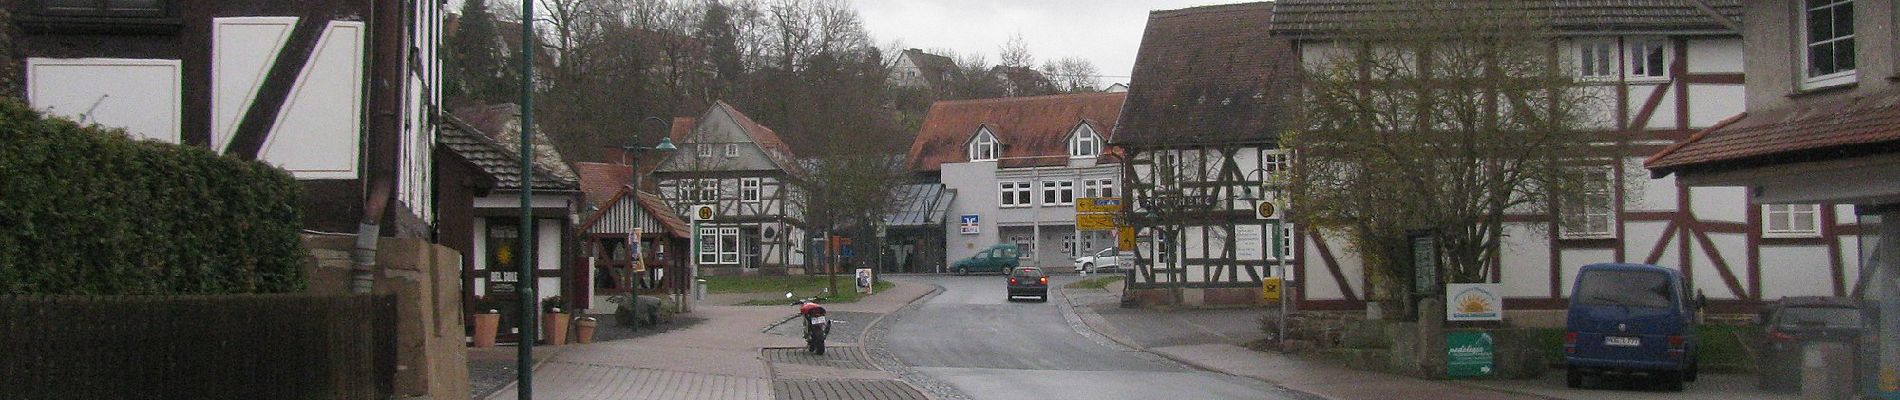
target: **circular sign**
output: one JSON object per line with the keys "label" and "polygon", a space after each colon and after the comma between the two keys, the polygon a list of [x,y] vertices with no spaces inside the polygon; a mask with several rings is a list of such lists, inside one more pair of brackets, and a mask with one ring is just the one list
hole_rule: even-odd
{"label": "circular sign", "polygon": [[697,218],[701,220],[709,220],[713,218],[713,208],[708,206],[703,206],[696,209]]}
{"label": "circular sign", "polygon": [[1269,219],[1274,217],[1276,213],[1276,206],[1271,202],[1262,202],[1258,204],[1256,209],[1257,217],[1263,219]]}

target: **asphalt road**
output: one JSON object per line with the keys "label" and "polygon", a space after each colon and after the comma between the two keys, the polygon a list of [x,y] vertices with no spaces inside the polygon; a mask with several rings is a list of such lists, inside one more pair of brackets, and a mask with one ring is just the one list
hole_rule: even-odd
{"label": "asphalt road", "polygon": [[944,291],[894,322],[886,336],[889,350],[898,361],[925,375],[955,387],[964,396],[975,399],[1038,399],[1061,398],[1117,399],[1298,399],[1305,398],[1250,379],[1192,369],[1158,356],[1102,342],[1077,332],[1078,326],[1065,317],[1059,285],[1079,279],[1073,276],[1059,276],[1052,280],[1051,301],[1044,303],[1031,299],[1005,300],[1005,277],[991,276],[905,276],[898,279],[942,286]]}

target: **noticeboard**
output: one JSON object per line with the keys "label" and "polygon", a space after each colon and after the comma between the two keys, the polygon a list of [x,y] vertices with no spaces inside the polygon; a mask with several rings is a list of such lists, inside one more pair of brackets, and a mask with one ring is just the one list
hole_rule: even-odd
{"label": "noticeboard", "polygon": [[1481,377],[1492,375],[1494,370],[1494,340],[1487,332],[1475,331],[1454,331],[1447,333],[1446,343],[1448,375],[1454,378]]}
{"label": "noticeboard", "polygon": [[1416,233],[1411,236],[1411,246],[1415,276],[1414,295],[1432,295],[1437,287],[1437,252],[1435,238],[1428,233]]}

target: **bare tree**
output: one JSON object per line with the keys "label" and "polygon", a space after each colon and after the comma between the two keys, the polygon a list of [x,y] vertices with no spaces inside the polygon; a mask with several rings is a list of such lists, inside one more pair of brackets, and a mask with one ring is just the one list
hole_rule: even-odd
{"label": "bare tree", "polygon": [[1072,93],[1079,92],[1094,92],[1099,90],[1100,84],[1100,73],[1093,63],[1085,58],[1077,57],[1064,57],[1059,59],[1046,62],[1042,72],[1056,82],[1059,90]]}
{"label": "bare tree", "polygon": [[1393,294],[1410,285],[1390,285],[1412,275],[1406,232],[1412,229],[1433,229],[1448,282],[1494,282],[1506,214],[1546,215],[1564,204],[1584,204],[1586,194],[1610,184],[1606,174],[1592,167],[1616,162],[1614,147],[1594,144],[1598,138],[1588,130],[1593,101],[1556,57],[1558,39],[1540,16],[1511,8],[1456,6],[1432,0],[1397,1],[1396,12],[1369,13],[1366,19],[1344,30],[1330,43],[1314,42],[1326,56],[1307,66],[1300,131],[1285,134],[1281,144],[1296,149],[1301,157],[1290,175],[1291,214],[1306,227],[1347,232],[1377,282],[1389,283],[1378,291]]}
{"label": "bare tree", "polygon": [[999,50],[999,65],[1006,67],[1031,68],[1035,66],[1035,60],[1020,32],[1011,36]]}

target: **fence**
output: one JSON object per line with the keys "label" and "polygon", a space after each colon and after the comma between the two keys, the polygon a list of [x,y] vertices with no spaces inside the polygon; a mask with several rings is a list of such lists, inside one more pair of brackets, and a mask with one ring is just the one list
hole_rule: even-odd
{"label": "fence", "polygon": [[382,398],[393,392],[396,347],[395,296],[355,296],[274,294],[258,295],[0,297],[0,340],[6,340],[0,359],[0,399],[195,399],[199,398],[342,399]]}

